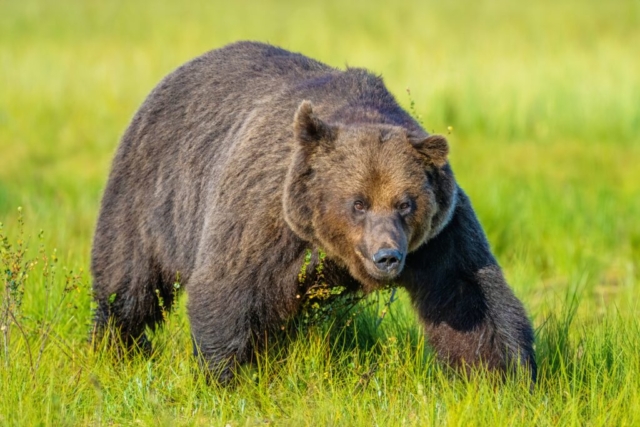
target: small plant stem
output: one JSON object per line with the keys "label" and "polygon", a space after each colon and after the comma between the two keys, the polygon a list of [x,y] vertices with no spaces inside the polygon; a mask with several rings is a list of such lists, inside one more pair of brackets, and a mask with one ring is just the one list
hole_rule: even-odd
{"label": "small plant stem", "polygon": [[18,328],[24,338],[28,356],[29,358],[30,368],[34,381],[36,378],[35,368],[32,354],[31,349],[26,332],[25,332],[20,323],[14,315],[10,310],[9,313],[15,324]]}
{"label": "small plant stem", "polygon": [[54,312],[52,319],[48,323],[46,330],[45,332],[43,327],[42,339],[35,367],[36,372],[39,368],[42,356],[44,352],[45,346],[49,338],[54,324],[58,317],[61,308],[66,296],[66,293],[63,293]]}
{"label": "small plant stem", "polygon": [[10,332],[9,322],[10,298],[10,292],[9,287],[7,283],[5,283],[5,289],[4,312],[2,321],[3,333],[4,345],[5,361],[5,365],[8,370],[10,362],[9,348]]}

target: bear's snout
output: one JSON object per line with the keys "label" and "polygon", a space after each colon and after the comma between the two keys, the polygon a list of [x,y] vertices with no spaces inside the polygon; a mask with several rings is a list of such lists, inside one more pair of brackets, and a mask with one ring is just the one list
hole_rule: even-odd
{"label": "bear's snout", "polygon": [[393,274],[397,273],[399,269],[402,264],[403,258],[403,254],[399,250],[391,248],[386,248],[378,251],[373,255],[372,259],[376,267],[382,272],[386,274]]}

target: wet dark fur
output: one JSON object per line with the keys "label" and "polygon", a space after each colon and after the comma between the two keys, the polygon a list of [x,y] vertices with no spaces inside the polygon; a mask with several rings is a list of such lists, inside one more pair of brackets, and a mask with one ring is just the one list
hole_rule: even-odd
{"label": "wet dark fur", "polygon": [[[250,359],[254,343],[300,311],[300,286],[297,279],[307,248],[327,247],[326,277],[334,284],[367,292],[379,286],[347,251],[353,237],[329,195],[350,190],[350,184],[337,165],[350,155],[350,142],[341,142],[342,154],[330,146],[338,129],[353,126],[355,138],[372,138],[371,129],[379,129],[380,141],[373,141],[365,154],[373,156],[387,138],[407,152],[392,158],[401,170],[409,165],[418,171],[414,187],[427,181],[424,211],[431,222],[419,218],[404,227],[410,230],[405,266],[394,282],[407,289],[426,328],[428,339],[440,356],[454,365],[471,365],[481,362],[492,368],[508,370],[512,364],[524,363],[535,377],[532,330],[522,306],[507,285],[466,195],[458,188],[446,159],[446,146],[435,140],[419,146],[426,133],[395,101],[378,78],[361,69],[337,70],[298,54],[263,44],[241,42],[207,53],[171,73],[151,93],[133,119],[117,151],[103,199],[92,251],[96,333],[102,334],[110,321],[118,328],[125,343],[131,345],[143,335],[145,327],[153,327],[163,319],[156,292],[163,298],[165,310],[172,306],[177,273],[188,294],[188,309],[195,346],[212,369],[221,368],[223,379],[232,375],[233,362],[242,363]],[[377,228],[389,234],[393,225]],[[299,107],[303,100],[312,100],[312,105]],[[338,127],[313,127],[326,122]],[[414,150],[402,140],[415,141]]]}

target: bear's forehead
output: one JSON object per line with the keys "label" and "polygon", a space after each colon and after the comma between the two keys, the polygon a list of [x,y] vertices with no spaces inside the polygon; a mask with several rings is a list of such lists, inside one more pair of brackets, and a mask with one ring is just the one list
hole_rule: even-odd
{"label": "bear's forehead", "polygon": [[392,180],[396,180],[407,174],[415,173],[417,169],[421,169],[421,163],[418,153],[410,144],[404,135],[392,130],[374,128],[365,130],[359,129],[342,133],[338,139],[332,160],[363,175],[368,175],[370,179],[382,179],[388,176]]}
{"label": "bear's forehead", "polygon": [[358,135],[345,135],[329,158],[328,168],[333,171],[332,176],[336,186],[340,188],[342,193],[350,193],[361,194],[383,204],[391,203],[401,197],[419,192],[424,184],[425,178],[424,169],[417,154],[407,141],[399,137],[391,138],[380,138],[379,134],[373,135],[359,132]]}

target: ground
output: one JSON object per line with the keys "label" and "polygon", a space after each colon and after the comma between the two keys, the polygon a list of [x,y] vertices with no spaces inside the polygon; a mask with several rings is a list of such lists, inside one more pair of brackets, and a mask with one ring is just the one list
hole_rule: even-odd
{"label": "ground", "polygon": [[[640,16],[636,2],[538,2],[525,6],[515,1],[481,2],[326,2],[299,7],[292,2],[210,3],[156,2],[151,10],[144,2],[25,1],[3,3],[0,32],[0,220],[14,252],[19,238],[19,205],[25,222],[26,259],[41,258],[25,280],[23,303],[13,324],[6,352],[2,333],[0,384],[0,425],[157,425],[248,425],[259,424],[372,425],[633,425],[640,424],[640,278],[640,92],[640,64],[635,51],[640,42]],[[539,382],[532,394],[518,381],[496,386],[490,379],[453,377],[434,362],[404,293],[379,323],[388,293],[370,301],[347,326],[303,328],[284,354],[279,347],[268,349],[253,368],[244,370],[237,388],[208,387],[193,371],[184,302],[155,338],[159,352],[151,359],[138,358],[116,365],[101,353],[93,354],[85,344],[90,322],[89,249],[100,196],[117,142],[137,107],[161,77],[193,56],[238,39],[265,40],[336,66],[362,66],[382,74],[390,91],[432,131],[446,134],[451,144],[451,159],[458,181],[469,194],[494,251],[518,297],[523,301],[536,327]],[[51,260],[56,247],[55,278],[41,257]],[[14,266],[2,265],[4,284]]]}

